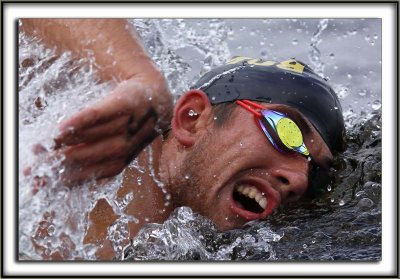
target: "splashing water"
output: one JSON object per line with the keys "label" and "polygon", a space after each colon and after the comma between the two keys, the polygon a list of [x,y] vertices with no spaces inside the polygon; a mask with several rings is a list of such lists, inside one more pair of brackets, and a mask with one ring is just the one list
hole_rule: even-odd
{"label": "splashing water", "polygon": [[[163,71],[175,97],[187,90],[201,74],[227,61],[232,55],[259,56],[259,48],[251,50],[249,46],[259,46],[262,38],[264,51],[273,58],[298,56],[300,60],[308,58],[313,68],[323,77],[328,75],[343,105],[349,149],[337,159],[341,167],[338,182],[321,197],[301,202],[279,209],[265,221],[255,221],[241,229],[220,233],[210,221],[186,208],[177,208],[163,224],[147,224],[127,246],[128,222],[138,223],[136,217],[124,213],[128,203],[136,198],[131,191],[119,199],[116,193],[123,180],[122,174],[104,183],[99,191],[93,191],[94,183],[90,181],[78,188],[69,189],[60,183],[57,176],[63,169],[59,167],[61,158],[48,161],[44,155],[34,156],[31,151],[32,144],[39,143],[49,150],[53,147],[52,138],[58,133],[57,124],[81,109],[91,105],[111,91],[115,83],[100,83],[92,59],[74,61],[68,52],[56,57],[53,51],[43,47],[38,39],[19,34],[19,238],[19,258],[26,260],[42,260],[58,253],[65,259],[95,260],[98,247],[92,244],[82,244],[89,223],[88,214],[100,199],[106,199],[117,217],[108,229],[106,238],[111,241],[117,260],[254,260],[380,260],[381,253],[381,104],[378,93],[380,86],[365,88],[365,83],[358,84],[358,74],[342,66],[337,69],[331,67],[346,55],[354,56],[358,53],[348,53],[353,41],[358,35],[365,44],[363,29],[357,26],[357,33],[343,38],[336,44],[336,32],[342,32],[340,23],[351,24],[350,20],[266,20],[237,22],[230,20],[133,19],[129,22],[136,27],[149,54]],[[36,176],[48,176],[48,185],[32,195],[31,188]],[[139,171],[136,180],[139,187],[145,187],[143,180],[145,169],[135,160],[129,166]],[[372,47],[367,41],[368,51],[378,50],[373,56],[380,60],[378,42]],[[370,104],[358,113],[360,98],[369,99]],[[232,40],[240,33],[252,32],[240,42]],[[379,68],[371,68],[367,65],[360,73],[379,72]],[[25,166],[35,166],[29,176],[22,175]],[[310,42],[309,48],[293,53],[306,41]],[[286,42],[290,35],[297,40],[295,45]],[[368,96],[358,95],[361,90],[368,90]],[[379,31],[368,30],[380,38]],[[371,28],[380,24],[370,21]],[[239,26],[252,23],[257,27]],[[330,58],[323,62],[324,53]],[[326,45],[332,45],[333,49],[327,49]],[[340,45],[346,50],[341,52]]]}
{"label": "splashing water", "polygon": [[324,77],[324,70],[325,64],[322,62],[321,57],[321,53],[319,49],[318,50],[318,46],[322,41],[321,35],[322,35],[324,30],[328,27],[329,20],[327,19],[323,19],[318,23],[317,30],[313,35],[311,39],[309,58],[315,72],[322,77]]}

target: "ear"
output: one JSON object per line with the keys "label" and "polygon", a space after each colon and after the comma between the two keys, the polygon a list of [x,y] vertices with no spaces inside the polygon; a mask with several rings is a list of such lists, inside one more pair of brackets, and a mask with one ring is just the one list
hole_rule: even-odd
{"label": "ear", "polygon": [[211,111],[211,104],[206,94],[200,90],[190,90],[180,97],[175,106],[174,111],[174,115],[171,122],[172,130],[176,139],[183,145],[186,147],[192,146],[196,141],[200,134],[208,124]]}

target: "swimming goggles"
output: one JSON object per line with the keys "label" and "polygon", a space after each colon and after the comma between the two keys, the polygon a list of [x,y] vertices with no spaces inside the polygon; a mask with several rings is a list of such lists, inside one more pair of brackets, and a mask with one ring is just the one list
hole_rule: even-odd
{"label": "swimming goggles", "polygon": [[279,151],[283,153],[290,153],[297,152],[307,157],[310,155],[309,151],[305,145],[301,131],[296,123],[284,113],[273,110],[267,109],[256,103],[246,100],[237,100],[236,103],[242,107],[255,115],[262,130],[274,147]]}
{"label": "swimming goggles", "polygon": [[296,123],[284,113],[273,110],[267,109],[256,103],[246,100],[237,100],[236,103],[255,115],[262,130],[274,147],[279,151],[283,153],[292,153],[297,152],[308,158],[310,162],[309,179],[309,187],[308,187],[310,194],[314,196],[321,193],[325,192],[328,185],[332,185],[336,179],[332,172],[332,169],[323,168],[317,165],[312,159],[308,150],[304,143],[303,136],[300,129]]}

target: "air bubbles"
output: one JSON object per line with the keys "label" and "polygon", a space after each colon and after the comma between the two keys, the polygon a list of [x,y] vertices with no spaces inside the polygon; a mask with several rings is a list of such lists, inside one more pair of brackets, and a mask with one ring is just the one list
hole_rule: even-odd
{"label": "air bubbles", "polygon": [[367,90],[365,89],[363,89],[359,91],[358,94],[359,96],[364,97],[367,95]]}
{"label": "air bubbles", "polygon": [[331,185],[329,185],[328,184],[327,189],[328,192],[332,191],[332,189]]}
{"label": "air bubbles", "polygon": [[330,53],[329,56],[330,59],[334,59],[335,58],[335,54],[334,53]]}
{"label": "air bubbles", "polygon": [[355,28],[352,29],[347,32],[347,35],[353,36],[357,34],[357,29]]}
{"label": "air bubbles", "polygon": [[366,195],[366,192],[364,191],[360,191],[356,193],[355,196],[358,197],[363,196],[361,195]]}
{"label": "air bubbles", "polygon": [[344,200],[340,200],[338,204],[340,205],[338,206],[341,206],[345,205],[345,201]]}
{"label": "air bubbles", "polygon": [[292,41],[292,45],[298,45],[299,41],[297,39],[293,39]]}
{"label": "air bubbles", "polygon": [[361,210],[367,210],[373,207],[374,205],[374,203],[371,199],[367,198],[363,198],[358,202],[357,207]]}
{"label": "air bubbles", "polygon": [[143,177],[139,176],[137,178],[137,183],[140,187],[142,184],[142,178]]}
{"label": "air bubbles", "polygon": [[185,175],[184,177],[187,181],[188,179],[189,181],[190,177],[189,175]]}
{"label": "air bubbles", "polygon": [[371,105],[372,109],[375,110],[379,110],[381,107],[381,102],[379,100],[375,100]]}

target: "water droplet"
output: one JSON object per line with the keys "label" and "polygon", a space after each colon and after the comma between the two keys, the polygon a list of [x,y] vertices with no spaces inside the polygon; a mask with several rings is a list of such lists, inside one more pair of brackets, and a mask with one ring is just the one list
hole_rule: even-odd
{"label": "water droplet", "polygon": [[[363,97],[366,96],[367,92],[368,91],[364,89],[360,91],[359,92],[358,94]],[[366,79],[366,76],[365,77]]]}
{"label": "water droplet", "polygon": [[381,102],[379,100],[375,100],[372,104],[372,106],[371,104],[372,109],[377,110],[381,108]]}
{"label": "water droplet", "polygon": [[378,39],[378,35],[376,34],[374,34],[373,39],[377,40]]}
{"label": "water droplet", "polygon": [[217,120],[218,118],[216,116],[212,119]]}
{"label": "water droplet", "polygon": [[303,244],[303,248],[306,249],[308,247],[307,244]]}
{"label": "water droplet", "polygon": [[138,176],[137,178],[137,182],[139,186],[142,185],[142,180],[141,176]]}
{"label": "water droplet", "polygon": [[327,191],[330,192],[332,189],[331,185],[328,185],[327,187]]}
{"label": "water droplet", "polygon": [[339,206],[343,206],[345,204],[344,200],[340,200],[339,202]]}
{"label": "water droplet", "polygon": [[144,222],[149,222],[149,218],[146,217],[144,220],[146,221]]}
{"label": "water droplet", "polygon": [[334,109],[337,110],[338,110],[338,107],[335,106]]}
{"label": "water droplet", "polygon": [[53,225],[49,225],[48,229],[47,227],[47,232],[49,236],[53,236],[55,231],[55,226]]}
{"label": "water droplet", "polygon": [[335,54],[333,53],[332,53],[329,55],[330,59],[334,59],[335,58]]}
{"label": "water droplet", "polygon": [[358,202],[357,207],[358,207],[363,210],[369,209],[373,207],[374,203],[371,199],[367,198],[363,198]]}
{"label": "water droplet", "polygon": [[297,39],[293,39],[292,42],[293,45],[298,45],[298,40]]}
{"label": "water droplet", "polygon": [[351,74],[347,74],[347,78],[350,79],[352,79],[352,75]]}
{"label": "water droplet", "polygon": [[199,115],[193,110],[189,110],[188,115],[191,117]]}
{"label": "water droplet", "polygon": [[241,141],[239,145],[241,146],[239,147],[243,147],[243,143]]}
{"label": "water droplet", "polygon": [[347,33],[349,35],[356,35],[357,34],[357,30],[358,29],[354,28]]}
{"label": "water droplet", "polygon": [[367,193],[364,191],[360,191],[356,193],[355,196],[358,197]]}
{"label": "water droplet", "polygon": [[190,179],[190,176],[189,175],[185,175],[184,177],[186,180]]}

